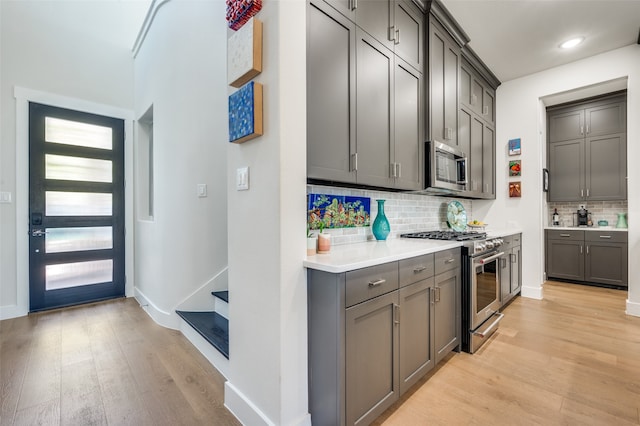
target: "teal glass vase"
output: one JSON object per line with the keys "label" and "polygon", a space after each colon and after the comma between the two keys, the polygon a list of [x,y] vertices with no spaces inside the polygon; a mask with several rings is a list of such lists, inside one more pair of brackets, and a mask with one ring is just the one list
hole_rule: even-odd
{"label": "teal glass vase", "polygon": [[628,227],[625,213],[617,213],[618,217],[616,228],[626,228]]}
{"label": "teal glass vase", "polygon": [[388,220],[385,214],[384,207],[385,200],[381,199],[377,200],[378,206],[378,211],[375,219],[373,223],[372,230],[373,234],[377,240],[385,240],[390,232],[390,225]]}

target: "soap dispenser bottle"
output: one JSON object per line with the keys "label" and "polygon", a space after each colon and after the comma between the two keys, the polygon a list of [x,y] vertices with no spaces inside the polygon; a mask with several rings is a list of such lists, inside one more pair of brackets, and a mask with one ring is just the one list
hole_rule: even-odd
{"label": "soap dispenser bottle", "polygon": [[554,211],[552,218],[552,222],[553,226],[559,226],[560,224],[559,219],[559,215],[557,211],[557,208],[555,208]]}

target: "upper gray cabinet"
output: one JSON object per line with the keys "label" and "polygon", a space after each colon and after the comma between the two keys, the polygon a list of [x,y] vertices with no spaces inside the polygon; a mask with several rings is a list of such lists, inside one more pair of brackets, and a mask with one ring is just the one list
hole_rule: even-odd
{"label": "upper gray cabinet", "polygon": [[429,19],[429,140],[441,142],[459,149],[457,132],[458,126],[458,79],[461,48],[447,33],[437,20],[431,15]]}
{"label": "upper gray cabinet", "polygon": [[461,77],[461,83],[460,102],[461,106],[470,110],[489,123],[495,125],[495,91],[473,68],[466,60],[462,60],[460,73]]}
{"label": "upper gray cabinet", "polygon": [[626,95],[612,97],[549,110],[547,115],[548,129],[549,201],[594,201],[623,200],[627,199],[626,165]]}
{"label": "upper gray cabinet", "polygon": [[355,107],[356,85],[355,72],[356,46],[355,25],[322,1],[313,1],[308,5],[307,38],[307,172],[309,178],[351,183],[356,183],[355,160],[356,146]]}
{"label": "upper gray cabinet", "polygon": [[394,52],[401,58],[417,70],[423,73],[424,65],[424,15],[410,0],[406,1],[397,1],[393,2],[394,6],[394,23],[390,30],[390,35],[393,39],[394,45]]}

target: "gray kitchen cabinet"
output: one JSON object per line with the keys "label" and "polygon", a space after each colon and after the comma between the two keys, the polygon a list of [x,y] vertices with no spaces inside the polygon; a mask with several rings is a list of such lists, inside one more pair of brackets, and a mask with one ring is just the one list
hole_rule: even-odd
{"label": "gray kitchen cabinet", "polygon": [[307,271],[308,299],[309,410],[314,425],[342,425],[369,424],[429,371],[449,352],[459,346],[461,321],[460,316],[460,248],[340,273],[331,273],[311,269]]}
{"label": "gray kitchen cabinet", "polygon": [[548,127],[549,201],[596,201],[627,200],[626,137],[626,96],[615,96],[557,109],[549,109],[547,116]]}
{"label": "gray kitchen cabinet", "polygon": [[546,230],[547,246],[546,263],[548,277],[591,283],[612,285],[625,288],[628,284],[628,234],[623,231],[592,230],[584,231]]}
{"label": "gray kitchen cabinet", "polygon": [[517,234],[511,236],[503,237],[503,245],[501,249],[504,253],[500,260],[500,265],[501,305],[504,306],[520,292],[522,283],[522,270],[521,247],[521,234]]}
{"label": "gray kitchen cabinet", "polygon": [[392,3],[388,0],[324,0],[329,4],[346,17],[375,38],[388,48],[393,50],[393,40],[390,36],[389,29],[393,21],[392,16],[393,12]]}
{"label": "gray kitchen cabinet", "polygon": [[394,122],[393,100],[394,88],[394,58],[393,53],[364,31],[357,29],[357,50],[356,105],[357,165],[357,182],[361,184],[383,187],[393,187],[393,181],[391,171],[391,153],[393,148]]}
{"label": "gray kitchen cabinet", "polygon": [[495,151],[495,133],[494,129],[486,125],[483,127],[482,150],[482,194],[483,198],[495,198],[495,160],[496,156]]}
{"label": "gray kitchen cabinet", "polygon": [[351,307],[346,310],[345,338],[346,354],[346,425],[370,424],[395,401],[399,398],[399,332],[397,323],[398,309],[398,292],[397,290]]}
{"label": "gray kitchen cabinet", "polygon": [[429,99],[429,139],[443,143],[459,149],[457,133],[458,125],[458,96],[460,47],[446,32],[432,15],[429,19]]}
{"label": "gray kitchen cabinet", "polygon": [[308,178],[348,183],[356,183],[355,159],[356,145],[355,109],[356,85],[355,75],[356,46],[355,25],[322,1],[311,1],[308,6],[307,43],[307,174]]}
{"label": "gray kitchen cabinet", "polygon": [[461,337],[461,291],[460,248],[436,253],[435,259],[436,273],[433,290],[434,310],[434,332],[435,360],[436,364],[453,350],[460,347]]}
{"label": "gray kitchen cabinet", "polygon": [[584,269],[585,265],[584,250],[584,231],[562,230],[546,230],[546,267],[547,277],[571,280],[584,281]]}
{"label": "gray kitchen cabinet", "polygon": [[422,73],[425,67],[424,60],[424,41],[425,37],[424,28],[424,14],[411,0],[397,0],[393,2],[394,12],[393,16],[394,24],[391,28],[390,35],[393,39],[394,45],[394,53],[413,67],[418,71]]}
{"label": "gray kitchen cabinet", "polygon": [[585,267],[585,281],[589,282],[619,286],[625,287],[628,286],[628,233],[619,231],[610,232],[602,231],[589,231],[585,233],[586,256]]}

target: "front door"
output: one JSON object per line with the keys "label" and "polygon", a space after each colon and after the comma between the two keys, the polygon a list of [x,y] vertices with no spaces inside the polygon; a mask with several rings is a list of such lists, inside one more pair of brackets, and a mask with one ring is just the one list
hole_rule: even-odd
{"label": "front door", "polygon": [[125,283],[124,246],[124,120],[38,104],[30,102],[29,109],[29,184],[30,312],[124,296]]}

